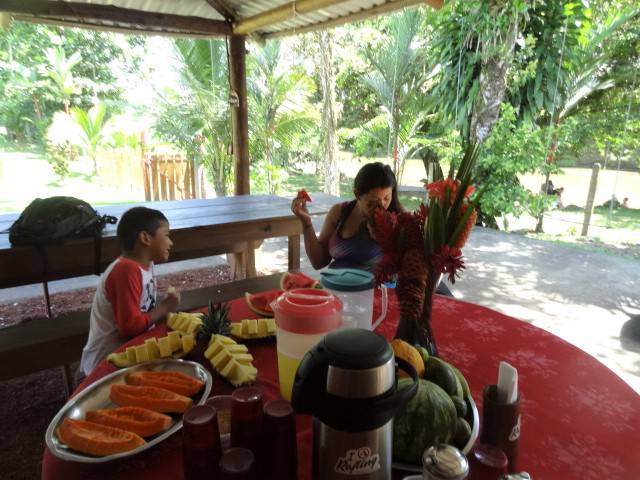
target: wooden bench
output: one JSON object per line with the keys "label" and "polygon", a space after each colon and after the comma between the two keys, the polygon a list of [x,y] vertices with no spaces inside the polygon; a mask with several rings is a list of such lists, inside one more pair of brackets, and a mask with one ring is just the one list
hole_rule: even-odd
{"label": "wooden bench", "polygon": [[[60,366],[64,367],[65,385],[69,394],[72,390],[73,372],[70,372],[68,365],[80,360],[82,350],[88,338],[90,311],[87,310],[60,315],[51,319],[43,318],[0,329],[0,382],[46,369]],[[264,276],[182,292],[181,310],[190,310],[206,306],[211,299],[215,304],[242,297],[246,291],[255,292],[262,290],[279,288],[280,274]]]}

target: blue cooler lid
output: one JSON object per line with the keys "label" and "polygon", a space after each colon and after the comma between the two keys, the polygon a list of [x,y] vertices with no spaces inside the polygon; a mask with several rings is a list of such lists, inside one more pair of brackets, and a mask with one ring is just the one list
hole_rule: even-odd
{"label": "blue cooler lid", "polygon": [[321,277],[321,282],[323,286],[331,290],[340,291],[361,291],[373,288],[375,284],[375,278],[373,274],[365,270],[350,268],[344,269],[328,269],[320,273]]}

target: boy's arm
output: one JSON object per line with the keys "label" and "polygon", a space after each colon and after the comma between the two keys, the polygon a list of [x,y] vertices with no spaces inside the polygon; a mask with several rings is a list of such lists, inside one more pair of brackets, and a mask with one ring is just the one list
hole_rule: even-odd
{"label": "boy's arm", "polygon": [[107,296],[112,306],[115,323],[119,334],[123,337],[132,337],[146,331],[155,319],[149,314],[152,312],[140,312],[140,300],[142,292],[142,276],[138,266],[125,262],[120,262],[113,267],[108,277],[105,285]]}

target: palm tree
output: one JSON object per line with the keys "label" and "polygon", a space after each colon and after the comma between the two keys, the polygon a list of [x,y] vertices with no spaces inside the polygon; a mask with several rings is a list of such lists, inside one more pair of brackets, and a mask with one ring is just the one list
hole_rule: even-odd
{"label": "palm tree", "polygon": [[420,11],[415,9],[406,11],[392,17],[388,24],[388,36],[379,46],[365,50],[366,58],[373,68],[372,72],[364,76],[364,81],[375,93],[388,124],[388,151],[392,151],[394,173],[399,179],[404,161],[401,151],[407,149],[407,142],[415,132],[420,123],[421,107],[415,108],[422,96],[421,87],[425,79],[424,65],[422,48],[417,42],[422,19]]}
{"label": "palm tree", "polygon": [[218,40],[190,39],[175,39],[174,45],[180,61],[180,77],[184,92],[168,92],[164,97],[165,106],[170,107],[165,116],[166,124],[166,135],[182,144],[194,161],[198,159],[209,167],[217,196],[227,196],[232,178],[232,169],[233,161],[230,147],[232,140],[229,119],[228,93],[229,89],[226,50],[224,41]]}
{"label": "palm tree", "polygon": [[281,64],[281,42],[272,40],[256,49],[249,58],[249,71],[248,80],[250,144],[252,163],[263,161],[267,179],[267,186],[270,193],[274,193],[277,186],[274,173],[278,167],[275,160],[279,160],[279,166],[283,166],[287,163],[295,141],[307,128],[311,128],[318,120],[318,114],[309,103],[309,98],[316,88],[312,79],[300,69],[288,67],[284,68]]}
{"label": "palm tree", "polygon": [[75,66],[82,60],[79,52],[74,52],[68,59],[65,52],[61,47],[48,48],[46,52],[46,57],[49,64],[46,71],[47,76],[53,81],[54,87],[62,97],[65,113],[70,114],[70,103],[71,95],[78,92],[78,87],[76,86],[72,71]]}
{"label": "palm tree", "polygon": [[93,162],[93,175],[97,175],[97,149],[105,142],[104,127],[108,121],[107,108],[103,103],[98,103],[87,112],[82,109],[75,107],[71,109],[71,116],[80,128],[82,133],[80,139],[85,152]]}

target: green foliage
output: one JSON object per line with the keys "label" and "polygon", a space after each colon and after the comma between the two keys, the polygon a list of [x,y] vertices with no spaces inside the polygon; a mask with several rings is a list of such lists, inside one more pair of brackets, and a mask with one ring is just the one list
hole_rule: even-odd
{"label": "green foliage", "polygon": [[180,90],[170,89],[160,94],[157,111],[155,113],[155,130],[158,137],[177,145],[188,157],[207,167],[207,172],[214,185],[216,194],[220,196],[226,196],[232,183],[232,168],[230,115],[228,103],[228,69],[225,43],[221,40],[187,39],[175,39],[174,44],[175,50],[179,58]]}
{"label": "green foliage", "polygon": [[287,166],[294,152],[296,144],[304,133],[315,126],[318,121],[318,114],[308,101],[315,91],[315,85],[312,80],[300,67],[284,67],[281,61],[281,43],[277,41],[268,41],[264,46],[257,48],[249,58],[248,71],[250,149],[252,164],[257,164],[266,176],[267,192],[275,193],[281,180],[282,173],[279,169]]}
{"label": "green foliage", "polygon": [[[517,122],[514,108],[508,104],[503,104],[500,118],[486,142],[477,164],[478,181],[485,190],[480,202],[480,210],[484,216],[491,218],[508,215],[518,217],[525,213],[536,216],[547,208],[553,198],[526,189],[519,183],[518,174],[533,173],[543,174],[547,171],[556,172],[555,165],[546,165],[547,130],[529,124]],[[562,144],[570,145],[568,141],[571,129],[560,127],[554,133]]]}
{"label": "green foliage", "polygon": [[89,110],[88,112],[82,109],[74,107],[71,111],[72,118],[80,128],[81,132],[80,138],[81,144],[85,154],[93,161],[93,170],[94,176],[97,172],[97,168],[96,161],[98,148],[106,142],[104,128],[108,120],[107,107],[102,103],[98,103]]}
{"label": "green foliage", "polygon": [[123,90],[120,79],[139,72],[140,63],[144,57],[146,40],[142,37],[127,36],[81,29],[72,29],[18,22],[13,22],[9,28],[0,32],[0,125],[6,127],[12,140],[18,143],[43,143],[45,134],[54,114],[64,103],[57,85],[71,86],[66,77],[58,76],[63,70],[50,67],[59,60],[81,58],[80,62],[72,66],[74,89],[70,89],[70,103],[86,110],[95,102],[96,97],[115,106],[123,99]]}

